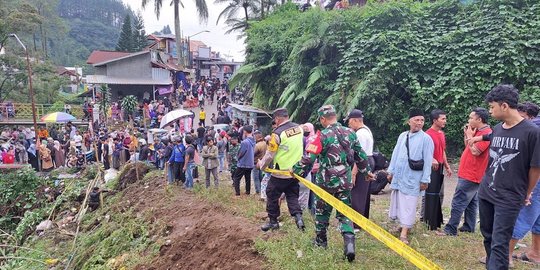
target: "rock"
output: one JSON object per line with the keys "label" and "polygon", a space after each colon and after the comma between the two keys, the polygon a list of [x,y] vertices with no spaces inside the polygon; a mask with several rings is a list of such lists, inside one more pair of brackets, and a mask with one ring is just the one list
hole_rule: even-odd
{"label": "rock", "polygon": [[51,229],[53,225],[53,222],[50,220],[45,220],[41,222],[40,222],[36,228],[36,232],[42,232]]}
{"label": "rock", "polygon": [[104,179],[105,183],[106,183],[113,179],[117,177],[118,173],[118,171],[112,168],[110,169],[105,171]]}
{"label": "rock", "polygon": [[57,221],[57,226],[61,228],[66,226],[66,225],[70,223],[74,220],[74,216],[67,216],[65,217],[58,222]]}
{"label": "rock", "polygon": [[296,252],[297,254],[297,258],[302,258],[303,256],[303,252],[301,250],[297,250]]}
{"label": "rock", "polygon": [[255,217],[258,219],[262,220],[266,220],[268,216],[267,212],[260,212],[256,214],[255,213]]}

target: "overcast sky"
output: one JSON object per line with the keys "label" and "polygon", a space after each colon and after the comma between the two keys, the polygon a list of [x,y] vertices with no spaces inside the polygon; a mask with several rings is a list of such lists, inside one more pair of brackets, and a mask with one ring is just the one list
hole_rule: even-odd
{"label": "overcast sky", "polygon": [[[214,0],[207,0],[209,12],[209,18],[207,23],[201,23],[198,18],[194,0],[183,0],[184,8],[180,10],[180,23],[183,36],[188,36],[204,30],[209,30],[211,33],[202,33],[193,38],[193,39],[202,41],[214,50],[219,52],[228,59],[234,58],[235,61],[243,61],[245,48],[243,40],[238,40],[236,33],[225,35],[226,29],[223,17],[217,26],[216,21],[219,14],[226,5],[220,5],[214,4]],[[169,25],[174,35],[174,11],[172,6],[168,6],[171,0],[163,0],[163,4],[159,20],[155,16],[153,6],[154,2],[151,0],[144,11],[141,6],[141,0],[121,0],[127,5],[136,12],[140,10],[143,16],[145,26],[147,33],[151,33],[155,31],[160,31],[165,25]]]}

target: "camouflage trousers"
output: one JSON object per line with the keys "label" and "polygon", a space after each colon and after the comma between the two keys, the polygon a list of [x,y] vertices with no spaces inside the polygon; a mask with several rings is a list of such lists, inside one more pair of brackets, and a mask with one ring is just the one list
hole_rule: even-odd
{"label": "camouflage trousers", "polygon": [[[315,195],[315,207],[316,205],[315,218],[316,232],[326,232],[329,224],[329,221],[333,208],[332,206],[324,201],[319,197]],[[345,233],[354,233],[352,221],[341,213],[336,210],[336,217],[340,223],[339,228],[342,234]],[[350,190],[337,190],[339,191],[329,192],[330,194],[345,204],[351,206],[350,194]]]}

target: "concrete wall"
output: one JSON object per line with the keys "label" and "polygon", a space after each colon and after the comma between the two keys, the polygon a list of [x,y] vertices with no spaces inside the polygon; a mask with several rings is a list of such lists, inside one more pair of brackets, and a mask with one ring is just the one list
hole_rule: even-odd
{"label": "concrete wall", "polygon": [[125,78],[139,78],[152,79],[152,74],[151,57],[149,52],[144,54],[120,60],[107,64],[107,76]]}
{"label": "concrete wall", "polygon": [[94,74],[97,75],[107,75],[107,67],[105,66],[101,66],[99,67],[94,67]]}

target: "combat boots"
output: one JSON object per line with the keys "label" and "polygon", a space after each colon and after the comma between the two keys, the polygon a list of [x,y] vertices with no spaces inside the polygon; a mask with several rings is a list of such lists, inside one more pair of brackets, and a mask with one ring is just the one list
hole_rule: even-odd
{"label": "combat boots", "polygon": [[325,248],[326,250],[327,246],[327,238],[326,231],[322,232],[317,232],[316,238],[314,240],[314,245],[320,247]]}
{"label": "combat boots", "polygon": [[295,215],[295,218],[296,224],[298,228],[299,229],[303,231],[305,230],[305,226],[304,222],[302,218],[302,214],[300,213],[299,213]]}
{"label": "combat boots", "polygon": [[261,225],[261,230],[265,232],[270,230],[274,230],[279,229],[279,224],[277,218],[274,218],[270,217],[268,223],[262,226]]}
{"label": "combat boots", "polygon": [[354,234],[350,233],[343,233],[344,245],[344,254],[348,261],[350,262],[354,261],[355,257],[355,238]]}

